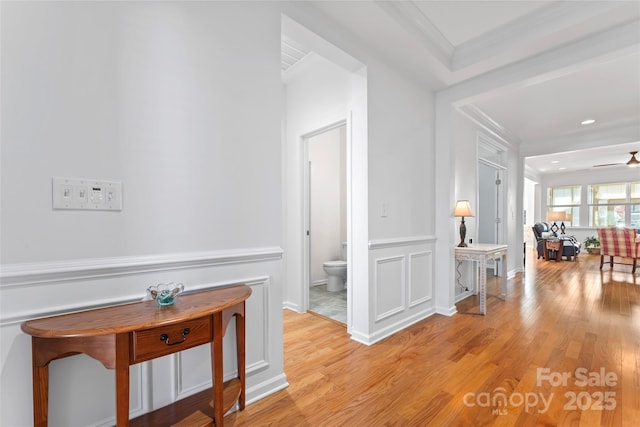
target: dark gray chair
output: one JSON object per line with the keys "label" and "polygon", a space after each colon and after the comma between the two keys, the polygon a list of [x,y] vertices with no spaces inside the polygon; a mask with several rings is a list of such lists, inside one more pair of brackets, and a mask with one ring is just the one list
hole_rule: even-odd
{"label": "dark gray chair", "polygon": [[561,234],[559,235],[551,229],[551,225],[546,222],[537,222],[532,228],[536,241],[536,246],[538,258],[544,258],[545,254],[545,241],[551,238],[563,240],[563,248],[562,255],[568,259],[566,260],[576,259],[581,249],[581,244],[574,236]]}

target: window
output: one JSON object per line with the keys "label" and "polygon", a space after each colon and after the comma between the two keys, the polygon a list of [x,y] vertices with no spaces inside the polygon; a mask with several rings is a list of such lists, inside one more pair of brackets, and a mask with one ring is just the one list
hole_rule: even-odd
{"label": "window", "polygon": [[640,229],[640,182],[630,182],[630,188],[629,219],[628,226],[633,228]]}
{"label": "window", "polygon": [[565,225],[570,226],[579,226],[580,209],[581,199],[581,186],[548,187],[547,204],[548,212],[562,212],[566,214],[564,221]]}
{"label": "window", "polygon": [[588,194],[589,226],[594,227],[612,227],[610,226],[640,228],[640,181],[635,182],[599,184],[588,185]]}

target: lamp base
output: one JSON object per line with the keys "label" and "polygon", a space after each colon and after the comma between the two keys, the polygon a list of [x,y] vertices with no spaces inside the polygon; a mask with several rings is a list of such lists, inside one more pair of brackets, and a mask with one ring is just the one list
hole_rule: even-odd
{"label": "lamp base", "polygon": [[460,228],[460,242],[458,245],[458,247],[467,247],[467,244],[465,243],[466,231],[466,227],[464,219],[464,217],[463,216],[461,221]]}

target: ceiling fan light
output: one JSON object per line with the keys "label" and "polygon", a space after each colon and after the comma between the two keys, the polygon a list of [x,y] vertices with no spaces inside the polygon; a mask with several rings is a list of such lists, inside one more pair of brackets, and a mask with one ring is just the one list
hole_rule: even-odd
{"label": "ceiling fan light", "polygon": [[630,153],[632,157],[631,158],[626,164],[630,167],[640,167],[640,161],[636,159],[635,154],[639,153],[636,151],[635,151],[630,152]]}

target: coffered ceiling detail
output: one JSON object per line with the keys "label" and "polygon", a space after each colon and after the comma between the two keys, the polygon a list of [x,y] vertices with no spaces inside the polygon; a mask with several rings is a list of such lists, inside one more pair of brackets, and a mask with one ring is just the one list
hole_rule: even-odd
{"label": "coffered ceiling detail", "polygon": [[[521,144],[521,151],[537,157],[544,154],[640,142],[640,1],[463,1],[380,0],[376,1],[305,1],[305,7],[334,21],[405,75],[437,93],[472,87],[476,94],[455,104],[464,114]],[[579,123],[586,118],[593,118],[597,122],[587,129]]]}

